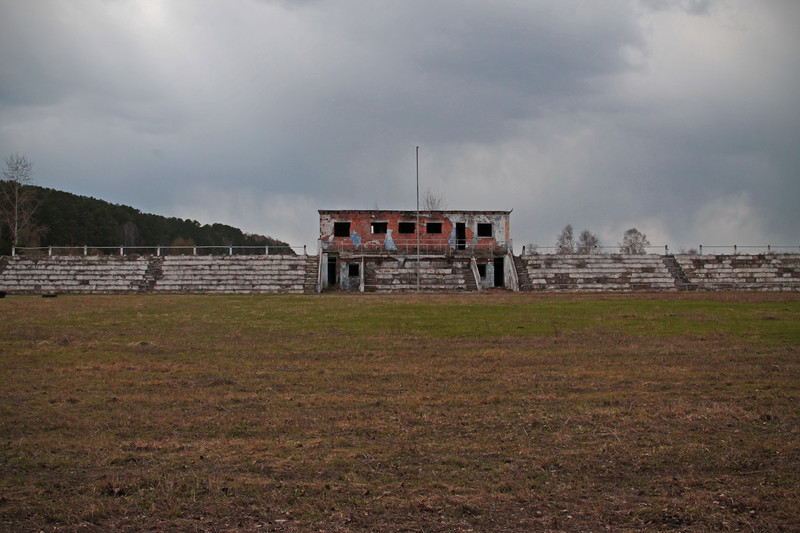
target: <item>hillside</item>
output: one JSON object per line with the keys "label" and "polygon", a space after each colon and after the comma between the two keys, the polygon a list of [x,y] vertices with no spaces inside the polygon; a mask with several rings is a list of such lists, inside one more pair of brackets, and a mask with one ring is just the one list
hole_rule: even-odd
{"label": "hillside", "polygon": [[[35,224],[43,229],[38,238],[29,242],[28,246],[85,246],[100,247],[111,246],[142,247],[195,245],[200,246],[275,247],[274,253],[291,253],[288,244],[272,237],[245,233],[234,227],[218,223],[201,225],[198,221],[144,213],[130,206],[113,204],[102,200],[38,186],[28,186],[33,190],[39,205],[35,215]],[[1,227],[0,232],[0,254],[9,254],[11,248],[10,233],[7,227]]]}

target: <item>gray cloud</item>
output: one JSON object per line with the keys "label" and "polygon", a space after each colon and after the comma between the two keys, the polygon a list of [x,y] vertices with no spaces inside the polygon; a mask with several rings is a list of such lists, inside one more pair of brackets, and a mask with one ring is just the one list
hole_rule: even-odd
{"label": "gray cloud", "polygon": [[246,230],[312,244],[316,233],[316,208],[414,207],[414,146],[421,146],[421,185],[443,191],[451,208],[513,208],[512,233],[517,242],[549,246],[566,223],[599,232],[605,244],[614,244],[631,224],[674,247],[694,246],[709,238],[733,244],[741,238],[797,244],[800,157],[795,148],[800,128],[800,72],[796,67],[800,43],[794,27],[800,11],[796,2],[728,0],[614,0],[607,2],[435,2],[297,1],[183,2],[79,0],[75,2],[7,2],[0,5],[0,150],[25,152],[35,163],[40,184],[130,204],[147,211],[240,225]]}

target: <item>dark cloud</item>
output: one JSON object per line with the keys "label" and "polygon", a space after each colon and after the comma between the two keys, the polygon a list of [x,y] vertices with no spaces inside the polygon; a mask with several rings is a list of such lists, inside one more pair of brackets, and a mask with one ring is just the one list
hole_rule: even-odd
{"label": "dark cloud", "polygon": [[205,222],[219,221],[297,241],[314,242],[317,208],[414,207],[414,147],[420,145],[423,186],[443,191],[451,208],[514,208],[512,233],[517,241],[551,245],[563,224],[589,228],[613,245],[632,224],[675,246],[695,246],[706,237],[734,242],[741,236],[764,241],[796,241],[799,157],[795,148],[800,122],[799,38],[793,26],[800,13],[797,3],[735,0],[656,0],[587,2],[398,2],[261,0],[240,3],[77,0],[73,2],[7,2],[0,5],[0,150],[24,152],[37,164],[37,180],[41,184]]}

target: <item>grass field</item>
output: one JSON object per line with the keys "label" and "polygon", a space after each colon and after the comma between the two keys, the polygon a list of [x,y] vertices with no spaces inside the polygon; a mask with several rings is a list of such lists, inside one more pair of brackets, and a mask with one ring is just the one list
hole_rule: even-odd
{"label": "grass field", "polygon": [[799,531],[800,511],[800,295],[716,294],[631,295],[548,295],[485,293],[464,295],[190,296],[108,296],[10,297],[0,300],[0,529],[11,531],[187,530],[330,531],[601,531],[664,530]]}

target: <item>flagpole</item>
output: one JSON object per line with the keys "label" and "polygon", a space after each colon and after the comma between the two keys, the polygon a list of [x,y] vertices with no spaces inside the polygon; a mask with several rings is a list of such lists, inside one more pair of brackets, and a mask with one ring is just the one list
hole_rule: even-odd
{"label": "flagpole", "polygon": [[420,224],[419,197],[419,145],[416,148],[416,222],[417,244],[417,291],[420,292]]}

